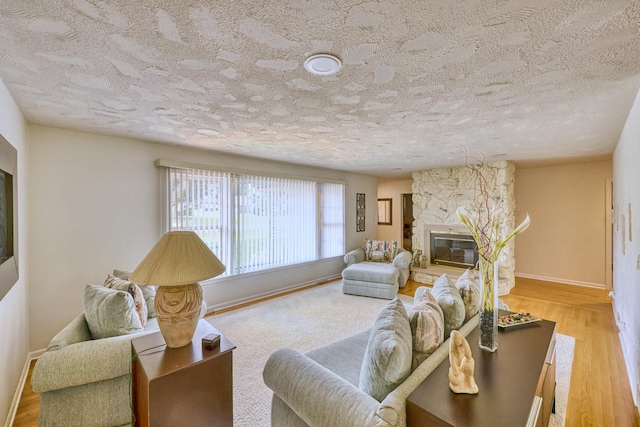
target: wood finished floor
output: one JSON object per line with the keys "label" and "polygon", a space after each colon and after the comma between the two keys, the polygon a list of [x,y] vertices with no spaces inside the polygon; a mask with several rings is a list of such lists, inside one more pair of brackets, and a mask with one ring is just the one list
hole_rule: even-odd
{"label": "wood finished floor", "polygon": [[[576,342],[566,421],[566,426],[640,427],[640,418],[633,402],[610,299],[607,291],[519,278],[510,294],[502,298],[513,311],[526,311],[557,323],[557,332],[574,337]],[[15,418],[13,426],[37,426],[39,406],[39,395],[33,392],[30,385],[30,378],[33,367],[32,363]],[[423,285],[410,280],[401,293],[412,296],[416,288]]]}

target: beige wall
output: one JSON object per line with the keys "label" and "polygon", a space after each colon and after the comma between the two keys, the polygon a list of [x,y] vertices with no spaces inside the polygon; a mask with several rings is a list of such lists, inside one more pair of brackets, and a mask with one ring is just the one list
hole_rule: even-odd
{"label": "beige wall", "polygon": [[[347,181],[346,194],[346,251],[360,246],[365,233],[356,233],[356,193],[365,193],[367,201],[367,234],[376,238],[375,203],[377,192],[377,181],[375,177],[344,172],[219,154],[214,152],[30,125],[29,134],[31,171],[29,196],[31,201],[30,219],[30,319],[31,327],[31,349],[43,348],[56,333],[83,309],[83,291],[86,283],[102,283],[112,269],[133,270],[160,237],[160,170],[153,165],[157,158],[250,170]],[[341,256],[321,261],[236,277],[214,279],[203,286],[205,300],[210,308],[217,309],[317,281],[339,276],[344,264]]]}
{"label": "beige wall", "polygon": [[402,242],[402,194],[408,194],[412,193],[412,179],[392,181],[378,183],[378,198],[392,198],[392,225],[377,225],[378,238],[382,240],[397,240]]}
{"label": "beige wall", "polygon": [[27,133],[25,121],[3,83],[0,80],[0,134],[17,149],[18,201],[17,227],[19,270],[19,280],[4,297],[0,302],[0,331],[2,331],[2,345],[0,345],[0,399],[0,420],[8,417],[12,403],[29,350],[28,289],[28,282],[27,269],[28,264],[27,251],[27,217],[28,201],[26,196],[28,187],[27,150]]}
{"label": "beige wall", "polygon": [[613,161],[594,162],[516,169],[515,195],[518,224],[528,212],[532,221],[529,229],[516,237],[515,253],[516,257],[516,276],[536,278],[566,283],[600,287],[604,287],[605,281],[605,183],[607,178],[611,178],[613,173]]}

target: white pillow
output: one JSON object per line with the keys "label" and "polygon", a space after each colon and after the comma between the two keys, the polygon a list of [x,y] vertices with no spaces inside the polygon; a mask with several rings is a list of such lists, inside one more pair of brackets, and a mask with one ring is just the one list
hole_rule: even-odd
{"label": "white pillow", "polygon": [[478,313],[480,292],[479,287],[478,277],[472,278],[468,268],[463,275],[458,278],[455,285],[459,292],[463,301],[465,308],[465,317],[464,321],[465,323]]}

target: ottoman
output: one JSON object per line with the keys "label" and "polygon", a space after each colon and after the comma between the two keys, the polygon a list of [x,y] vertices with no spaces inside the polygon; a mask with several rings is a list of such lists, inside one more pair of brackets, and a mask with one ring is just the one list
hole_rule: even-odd
{"label": "ottoman", "polygon": [[361,262],[351,265],[344,269],[342,273],[342,293],[364,296],[388,299],[392,299],[396,297],[399,287],[398,279],[400,274],[399,269],[395,267],[392,263],[370,262]]}

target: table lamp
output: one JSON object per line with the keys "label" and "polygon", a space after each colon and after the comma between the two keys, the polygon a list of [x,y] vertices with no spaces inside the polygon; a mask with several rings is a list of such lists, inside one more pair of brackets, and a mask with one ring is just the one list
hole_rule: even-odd
{"label": "table lamp", "polygon": [[199,318],[203,297],[202,288],[198,282],[215,277],[224,272],[226,268],[197,234],[191,231],[172,231],[165,233],[130,276],[129,280],[140,285],[158,286],[154,303],[159,327],[168,347],[176,348],[188,345],[192,340]]}

